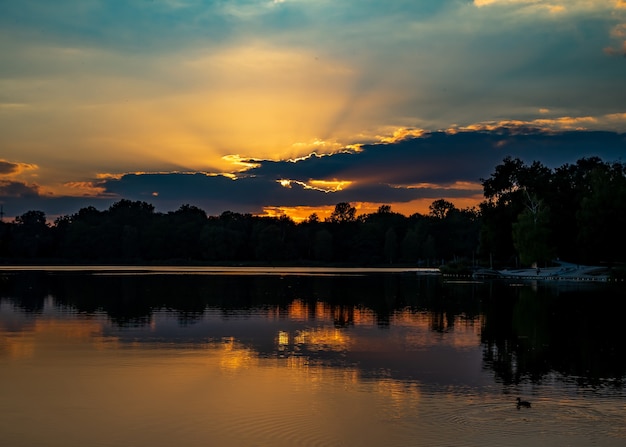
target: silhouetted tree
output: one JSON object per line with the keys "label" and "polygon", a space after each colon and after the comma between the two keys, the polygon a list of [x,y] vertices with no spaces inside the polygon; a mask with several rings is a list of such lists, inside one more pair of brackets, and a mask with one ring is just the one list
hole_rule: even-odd
{"label": "silhouetted tree", "polygon": [[52,254],[51,249],[52,247],[51,230],[46,221],[46,214],[42,211],[29,211],[15,218],[15,229],[13,237],[14,248],[12,251],[19,257],[35,258],[36,257],[47,257]]}
{"label": "silhouetted tree", "polygon": [[341,223],[354,222],[356,219],[356,208],[349,203],[345,202],[340,203],[336,204],[335,208],[328,219],[329,222],[336,223]]}
{"label": "silhouetted tree", "polygon": [[517,221],[513,223],[513,239],[514,245],[519,254],[520,261],[525,264],[530,264],[550,261],[555,255],[551,242],[549,226],[549,213],[542,201],[527,193],[527,198],[526,209],[518,215]]}
{"label": "silhouetted tree", "polygon": [[418,260],[419,256],[419,242],[417,234],[415,230],[409,229],[406,233],[401,243],[400,253],[403,260],[407,262],[414,262]]}
{"label": "silhouetted tree", "polygon": [[331,233],[326,229],[323,228],[315,232],[314,253],[314,258],[319,261],[327,262],[332,260],[333,256],[333,238]]}
{"label": "silhouetted tree", "polygon": [[384,252],[387,259],[389,263],[393,263],[396,258],[398,249],[397,235],[393,227],[389,227],[385,234]]}
{"label": "silhouetted tree", "polygon": [[577,242],[584,248],[583,259],[590,262],[613,262],[624,259],[626,248],[624,233],[626,226],[626,165],[615,163],[598,165],[589,173],[588,190],[581,201],[577,216],[579,231]]}
{"label": "silhouetted tree", "polygon": [[329,217],[322,222],[315,213],[298,225],[288,217],[264,217],[226,211],[218,216],[207,216],[203,210],[187,204],[168,214],[156,213],[154,206],[145,202],[122,199],[101,212],[90,205],[69,216],[61,216],[50,226],[43,211],[30,211],[16,218],[13,223],[0,222],[0,256],[8,258],[59,258],[80,262],[134,262],[171,260],[225,262],[260,260],[346,262],[365,265],[386,262],[421,262],[426,258],[430,264],[478,256],[485,260],[493,258],[501,263],[517,263],[517,256],[525,263],[550,259],[553,255],[576,262],[619,262],[624,260],[626,243],[622,233],[626,223],[626,165],[617,162],[606,163],[596,157],[578,160],[575,165],[564,165],[552,171],[536,161],[529,165],[507,156],[488,179],[482,179],[485,200],[475,209],[459,209],[443,198],[433,201],[428,215],[415,214],[408,217],[392,211],[391,205],[381,205],[375,213],[356,215],[356,208],[347,202],[338,203]]}
{"label": "silhouetted tree", "polygon": [[433,202],[429,207],[430,215],[435,218],[439,219],[443,219],[447,217],[447,216],[451,211],[456,209],[453,203],[450,202],[443,199],[438,199]]}

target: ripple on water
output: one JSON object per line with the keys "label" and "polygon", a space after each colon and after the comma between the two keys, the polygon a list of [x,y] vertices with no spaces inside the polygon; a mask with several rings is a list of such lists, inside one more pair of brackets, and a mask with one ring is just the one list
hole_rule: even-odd
{"label": "ripple on water", "polygon": [[239,445],[260,446],[291,446],[322,447],[337,446],[336,442],[325,432],[321,430],[316,418],[306,414],[297,415],[293,414],[287,415],[268,411],[242,414],[234,418],[227,424],[223,425],[222,430],[236,435]]}
{"label": "ripple on water", "polygon": [[470,401],[459,399],[446,400],[445,405],[432,404],[432,408],[423,412],[421,423],[426,433],[437,434],[431,441],[436,445],[448,445],[465,446],[481,444],[486,446],[507,445],[511,446],[525,444],[531,440],[539,440],[544,443],[555,442],[572,446],[586,446],[594,444],[622,446],[626,444],[626,433],[624,413],[626,406],[616,400],[589,402],[589,401],[538,399],[533,400],[531,408],[517,408],[515,402],[489,397]]}
{"label": "ripple on water", "polygon": [[230,407],[220,413],[204,414],[187,414],[185,418],[156,418],[149,420],[145,420],[134,427],[135,431],[147,433],[160,433],[167,427],[167,435],[160,439],[156,437],[150,441],[151,445],[170,445],[159,443],[163,440],[170,441],[175,438],[180,445],[195,446],[216,445],[223,446],[258,447],[264,446],[281,447],[301,446],[306,447],[336,447],[340,445],[331,435],[320,427],[319,418],[303,408],[302,413],[284,413],[279,409],[255,410]]}

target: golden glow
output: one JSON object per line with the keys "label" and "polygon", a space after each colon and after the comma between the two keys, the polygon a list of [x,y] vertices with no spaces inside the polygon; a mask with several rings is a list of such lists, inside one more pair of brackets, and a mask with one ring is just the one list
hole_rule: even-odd
{"label": "golden glow", "polygon": [[594,124],[598,122],[597,118],[589,116],[584,117],[562,117],[554,119],[537,119],[532,121],[533,124],[537,124],[543,127],[554,127],[565,130],[586,130],[586,127],[583,125]]}
{"label": "golden glow", "polygon": [[565,6],[558,4],[560,5],[548,5],[547,7],[548,11],[552,14],[555,14],[564,13],[566,10]]}
{"label": "golden glow", "polygon": [[453,190],[478,190],[482,189],[482,185],[480,183],[463,181],[457,181],[452,184],[448,185],[442,185],[430,183],[422,183],[410,185],[400,185],[394,186],[398,188],[415,189],[430,189]]}
{"label": "golden glow", "polygon": [[421,137],[427,132],[423,129],[401,128],[394,130],[392,136],[378,136],[380,142],[385,143],[395,143],[403,140],[409,138],[416,138]]}
{"label": "golden glow", "polygon": [[330,216],[334,210],[334,206],[322,206],[318,207],[314,206],[300,206],[298,207],[263,207],[263,211],[262,216],[274,217],[287,216],[296,222],[301,222],[309,218],[312,214],[316,214],[321,222],[322,221]]}
{"label": "golden glow", "polygon": [[[464,131],[496,131],[500,129],[519,130],[523,131],[528,127],[538,128],[547,132],[561,130],[587,130],[589,125],[598,124],[602,118],[607,119],[610,114],[600,118],[590,116],[578,117],[571,117],[567,116],[550,119],[546,118],[540,118],[528,121],[516,120],[489,121],[471,124],[466,126],[451,127],[445,131],[452,134]],[[547,111],[548,109],[540,109]]]}
{"label": "golden glow", "polygon": [[[280,218],[286,216],[290,217],[293,221],[298,221],[291,217],[291,216],[288,212],[289,208],[277,207],[264,207],[262,212],[257,215],[261,217]],[[302,220],[305,218],[301,219]]]}
{"label": "golden glow", "polygon": [[279,348],[284,347],[289,345],[289,333],[285,331],[279,331],[277,338],[277,343],[278,341]]}
{"label": "golden glow", "polygon": [[304,345],[306,345],[309,350],[338,351],[345,351],[350,345],[350,337],[346,332],[340,329],[323,327],[316,328],[299,332],[295,338],[294,336],[294,343]]}
{"label": "golden glow", "polygon": [[[274,47],[258,43],[197,54],[172,55],[164,60],[145,60],[147,70],[156,73],[175,88],[164,95],[160,87],[141,76],[135,79],[131,76],[51,77],[45,83],[37,79],[19,79],[3,82],[2,89],[28,98],[29,107],[4,107],[2,143],[5,157],[21,160],[37,159],[47,169],[40,173],[42,183],[48,185],[71,184],[95,177],[98,172],[119,172],[119,166],[124,166],[124,172],[183,172],[187,171],[228,172],[253,168],[256,163],[236,153],[254,154],[257,159],[287,160],[309,155],[312,149],[325,152],[336,152],[354,141],[355,129],[368,128],[356,108],[364,106],[380,109],[373,101],[385,100],[383,96],[372,98],[364,91],[357,101],[351,97],[351,87],[357,80],[357,73],[340,61],[322,58],[301,48],[294,49]],[[118,67],[134,66],[141,61],[94,50],[85,50],[85,57]],[[75,53],[62,51],[62,57],[72,59],[67,63],[78,64],[82,60]],[[32,132],[31,122],[37,122],[37,132]],[[58,160],[70,160],[60,165]]]}
{"label": "golden glow", "polygon": [[292,146],[296,151],[296,153],[302,153],[305,151],[311,152],[302,156],[293,158],[289,160],[294,162],[303,160],[313,156],[320,157],[339,152],[345,150],[345,146],[337,141],[329,141],[318,139],[314,139],[313,141],[307,142],[297,142],[292,144]]}
{"label": "golden glow", "polygon": [[244,171],[249,169],[256,168],[260,166],[260,162],[253,160],[255,159],[243,158],[237,154],[230,155],[226,155],[221,158],[235,166],[239,167],[238,171]]}
{"label": "golden glow", "polygon": [[[404,203],[394,203],[391,210],[407,216],[417,213],[424,215],[428,215],[430,211],[429,208],[432,203],[439,199],[429,198],[423,198]],[[444,192],[440,198],[452,203],[453,203],[456,208],[461,209],[470,209],[478,206],[484,199],[482,192],[469,197],[446,197]]]}
{"label": "golden glow", "polygon": [[31,325],[27,326],[21,331],[6,332],[0,331],[0,352],[4,351],[10,358],[30,358],[36,355],[45,355],[46,350],[44,345],[58,341],[64,343],[89,343],[97,349],[101,349],[116,346],[117,338],[110,337],[105,340],[102,336],[103,328],[101,323],[96,320],[70,320],[48,319],[38,319]]}
{"label": "golden glow", "polygon": [[[441,191],[441,196],[434,198],[421,198],[406,202],[379,203],[367,202],[354,202],[350,204],[357,209],[357,215],[370,214],[377,212],[381,205],[391,205],[391,211],[408,216],[415,214],[429,215],[429,207],[435,200],[443,199],[454,204],[457,209],[469,209],[477,207],[484,199],[482,192],[482,185],[476,183],[466,182],[457,182],[449,186],[436,185]],[[316,214],[319,221],[323,221],[331,216],[335,208],[335,204],[325,206],[277,207],[264,207],[262,216],[274,217],[287,216],[295,222],[302,222],[308,219],[312,214]],[[451,190],[473,190],[478,189],[480,193],[465,197],[446,197],[446,191]],[[424,186],[431,187],[436,186],[429,184],[423,184]]]}
{"label": "golden glow", "polygon": [[101,196],[105,194],[105,188],[100,186],[94,185],[94,182],[69,182],[62,185],[68,188],[65,190],[59,188],[55,190],[56,194],[60,194],[70,196]]}
{"label": "golden glow", "polygon": [[220,369],[225,372],[230,373],[236,372],[240,370],[247,369],[258,364],[258,355],[254,352],[234,340],[235,339],[231,337],[224,340],[220,346],[219,354],[220,362],[219,360]]}
{"label": "golden glow", "polygon": [[298,181],[296,180],[282,179],[278,181],[283,187],[290,188],[292,183],[302,186],[305,189],[313,189],[318,191],[327,193],[332,192],[340,191],[350,186],[354,182],[350,181],[330,180],[310,180],[307,182]]}
{"label": "golden glow", "polygon": [[340,191],[349,187],[353,182],[345,180],[309,180],[308,184],[311,188],[320,190],[329,191]]}
{"label": "golden glow", "polygon": [[[299,330],[292,334],[287,331],[277,331],[276,342],[279,351],[285,351],[291,345],[305,345],[308,351],[343,351],[352,349],[363,352],[385,350],[384,340],[354,337],[351,332],[334,326],[339,321],[357,326],[376,326],[376,316],[371,310],[354,307],[337,306],[322,302],[311,304],[296,299],[288,307],[288,318],[293,321],[305,321],[314,320],[318,326],[309,329]],[[38,319],[32,324],[19,331],[6,332],[0,331],[2,352],[6,353],[12,358],[29,358],[35,355],[44,355],[47,351],[45,346],[56,341],[67,343],[87,343],[99,349],[103,349],[121,346],[117,337],[103,337],[103,321],[96,319],[68,320],[49,318],[50,319]],[[476,347],[480,342],[478,338],[482,322],[478,319],[470,319],[458,315],[452,320],[441,318],[437,313],[402,311],[396,311],[392,317],[394,325],[399,326],[410,327],[416,330],[404,332],[402,344],[415,348],[434,345],[442,342],[437,332],[430,330],[437,325],[443,325],[440,329],[448,331],[454,328],[454,335],[446,338],[447,342],[457,348]],[[259,361],[258,354],[232,337],[227,337],[220,341],[206,344],[211,354],[218,356],[220,370],[230,373],[256,366]],[[153,330],[157,329],[159,322],[154,320],[150,322]],[[272,319],[279,318],[270,311],[267,318]]]}

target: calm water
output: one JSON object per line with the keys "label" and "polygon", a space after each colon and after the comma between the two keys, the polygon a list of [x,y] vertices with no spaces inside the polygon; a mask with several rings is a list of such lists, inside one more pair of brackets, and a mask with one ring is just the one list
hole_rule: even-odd
{"label": "calm water", "polygon": [[[510,446],[525,445],[586,446],[626,446],[626,338],[622,313],[625,285],[566,283],[455,282],[413,272],[394,273],[313,271],[167,270],[113,272],[102,269],[91,272],[69,271],[0,271],[0,445],[5,446],[374,446]],[[517,409],[514,399],[519,396],[532,402],[532,408]]]}

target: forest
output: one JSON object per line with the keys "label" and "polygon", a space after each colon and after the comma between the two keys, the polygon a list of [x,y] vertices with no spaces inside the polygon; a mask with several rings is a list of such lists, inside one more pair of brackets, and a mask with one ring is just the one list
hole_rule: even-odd
{"label": "forest", "polygon": [[0,222],[0,262],[97,263],[126,263],[245,264],[378,265],[401,264],[436,267],[443,264],[462,263],[473,265],[516,266],[546,263],[555,258],[585,264],[622,265],[626,257],[626,163],[606,162],[596,157],[586,158],[551,169],[536,161],[528,165],[518,158],[507,157],[494,170],[490,177],[481,180],[485,199],[475,208],[459,209],[445,198],[433,201],[427,214],[416,213],[408,216],[394,212],[389,205],[381,205],[375,213],[357,215],[355,207],[346,202],[337,203],[330,217],[321,221],[314,213],[298,224],[287,216],[268,217],[225,211],[218,216],[209,216],[200,208],[187,203],[168,213],[156,212],[154,206],[146,202],[121,199],[103,211],[90,206],[49,223],[44,212],[37,210],[28,211],[11,222]]}

